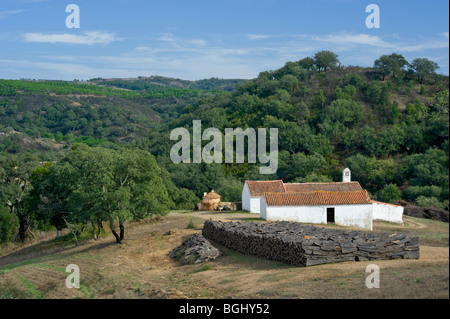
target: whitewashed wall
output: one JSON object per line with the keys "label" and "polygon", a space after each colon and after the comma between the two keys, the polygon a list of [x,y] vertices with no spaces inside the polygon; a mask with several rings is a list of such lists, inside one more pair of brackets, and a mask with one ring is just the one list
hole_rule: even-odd
{"label": "whitewashed wall", "polygon": [[242,192],[242,209],[248,211],[250,211],[250,193],[248,188],[247,183],[244,183],[244,186]]}
{"label": "whitewashed wall", "polygon": [[335,207],[335,222],[337,225],[350,226],[354,226],[369,230],[373,229],[373,204],[363,204],[361,205],[346,205],[328,206],[331,207]]}
{"label": "whitewashed wall", "polygon": [[267,206],[265,202],[263,195],[260,201],[260,217],[269,221],[292,221],[297,222],[326,224],[326,208],[321,206]]}
{"label": "whitewashed wall", "polygon": [[331,207],[335,207],[335,222],[337,225],[350,226],[354,226],[372,231],[373,208],[372,204],[362,205],[348,205],[326,206],[267,206],[264,200],[264,197],[261,197],[261,203],[260,218],[270,221],[290,221],[308,223],[323,224],[327,224],[327,208]]}
{"label": "whitewashed wall", "polygon": [[395,223],[403,223],[403,214],[404,208],[401,206],[391,205],[383,203],[376,202],[372,204],[373,206],[373,219]]}
{"label": "whitewashed wall", "polygon": [[250,212],[253,213],[259,214],[260,212],[260,200],[262,196],[260,197],[252,197],[250,196],[250,192],[248,188],[247,183],[245,183],[244,186],[242,193],[242,209]]}
{"label": "whitewashed wall", "polygon": [[249,212],[251,213],[260,214],[260,201],[262,197],[262,196],[260,197],[251,197],[250,200],[250,208]]}

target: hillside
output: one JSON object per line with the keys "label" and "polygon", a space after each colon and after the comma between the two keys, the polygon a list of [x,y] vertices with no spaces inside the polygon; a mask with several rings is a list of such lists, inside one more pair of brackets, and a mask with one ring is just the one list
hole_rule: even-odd
{"label": "hillside", "polygon": [[[146,220],[132,224],[122,245],[115,245],[112,236],[105,236],[97,240],[85,240],[76,247],[70,233],[54,241],[54,232],[46,234],[41,240],[25,246],[13,246],[0,248],[0,298],[64,299],[69,298],[94,299],[226,299],[230,298],[285,299],[340,299],[344,298],[359,299],[397,299],[448,298],[448,224],[439,222],[410,217],[406,217],[404,226],[376,222],[374,231],[407,233],[419,237],[421,257],[417,260],[377,260],[376,264],[381,268],[382,279],[380,289],[367,289],[364,285],[367,276],[366,267],[375,261],[346,262],[305,267],[293,266],[245,255],[215,244],[221,251],[221,256],[205,263],[192,265],[181,265],[167,254],[179,245],[187,235],[200,232],[205,219],[245,221],[251,219],[249,214],[232,214],[212,212],[182,212],[178,211],[161,218]],[[65,285],[67,265],[73,263],[80,267],[80,289],[67,289]],[[195,228],[186,228],[193,219]]]}
{"label": "hillside", "polygon": [[89,80],[89,83],[104,86],[139,91],[143,91],[155,89],[161,89],[161,87],[201,90],[233,91],[237,88],[237,86],[246,81],[241,79],[223,79],[213,78],[194,81],[191,81],[173,78],[158,76],[151,76],[149,77],[144,77],[121,79],[108,79],[98,78]]}
{"label": "hillside", "polygon": [[[333,66],[326,68],[309,63],[312,59],[306,58],[295,62],[287,62],[285,66],[277,70],[261,72],[257,78],[245,81],[212,79],[201,81],[188,81],[159,77],[131,79],[96,79],[86,82],[0,80],[0,159],[2,163],[0,197],[4,204],[18,198],[26,202],[32,190],[33,170],[46,161],[53,163],[69,161],[71,165],[79,165],[71,149],[77,143],[87,144],[92,149],[79,149],[80,155],[119,158],[140,150],[150,153],[160,183],[151,186],[167,195],[167,209],[192,209],[204,193],[213,189],[222,196],[222,201],[240,201],[244,179],[281,179],[285,182],[319,182],[340,181],[343,168],[350,167],[353,179],[360,182],[362,187],[369,191],[372,199],[393,203],[402,202],[448,211],[449,189],[449,164],[448,77],[431,73],[419,79],[414,71],[405,67],[386,73],[376,68],[346,67]],[[174,164],[169,156],[175,142],[169,138],[173,129],[185,128],[192,133],[193,120],[201,120],[202,129],[215,128],[223,133],[226,128],[278,128],[278,164],[275,174],[264,175],[259,172],[260,163],[222,163]],[[25,211],[29,211],[34,227],[48,227],[56,222],[38,216],[46,210],[31,202]],[[6,216],[6,205],[0,208],[0,217],[13,224],[17,222]],[[47,167],[37,169],[34,174],[47,174]],[[15,235],[8,231],[7,239]],[[55,164],[55,172],[61,167]]]}

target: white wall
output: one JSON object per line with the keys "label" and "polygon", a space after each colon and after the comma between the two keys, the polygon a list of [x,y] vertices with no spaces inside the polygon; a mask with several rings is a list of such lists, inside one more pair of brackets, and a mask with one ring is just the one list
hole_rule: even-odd
{"label": "white wall", "polygon": [[373,205],[373,219],[376,220],[380,220],[395,223],[403,223],[403,214],[404,208],[401,206],[391,205],[383,203],[374,202],[372,205]]}
{"label": "white wall", "polygon": [[250,213],[260,214],[260,202],[262,197],[263,199],[263,196],[259,197],[251,197],[250,204]]}
{"label": "white wall", "polygon": [[267,204],[266,206],[264,196],[261,196],[260,201],[260,218],[267,220]]}
{"label": "white wall", "polygon": [[289,221],[309,223],[326,223],[326,208],[319,206],[267,206],[265,202],[263,195],[260,201],[260,217],[269,221],[282,221],[280,220]]}
{"label": "white wall", "polygon": [[242,192],[242,209],[245,210],[250,211],[250,193],[248,188],[247,183],[244,183],[244,186]]}
{"label": "white wall", "polygon": [[328,206],[331,207],[335,207],[335,222],[337,225],[350,226],[354,226],[369,230],[373,229],[373,204],[363,204],[361,205],[344,205]]}
{"label": "white wall", "polygon": [[350,226],[354,226],[368,230],[372,230],[373,207],[372,204],[362,205],[347,205],[325,206],[266,206],[263,196],[261,199],[261,208],[260,217],[268,221],[290,221],[308,223],[323,224],[327,224],[327,208],[331,207],[335,207],[335,222],[337,225]]}
{"label": "white wall", "polygon": [[242,193],[242,209],[250,212],[253,213],[259,214],[260,212],[260,201],[262,196],[260,197],[252,197],[250,196],[250,192],[248,188],[247,183],[245,183],[244,186]]}
{"label": "white wall", "polygon": [[266,220],[271,221],[290,221],[307,223],[311,223],[326,224],[326,208],[318,206],[266,206]]}

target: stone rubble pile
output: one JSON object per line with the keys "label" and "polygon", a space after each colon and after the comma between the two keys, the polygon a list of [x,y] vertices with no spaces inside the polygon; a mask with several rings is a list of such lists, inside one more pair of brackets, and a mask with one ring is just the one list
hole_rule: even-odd
{"label": "stone rubble pile", "polygon": [[220,255],[220,251],[216,248],[206,239],[200,234],[196,233],[188,237],[181,245],[169,252],[169,257],[175,258],[182,264],[195,264],[214,259]]}
{"label": "stone rubble pile", "polygon": [[418,259],[420,255],[418,237],[402,234],[379,233],[359,231],[347,231],[314,226],[291,222],[271,222],[267,223],[255,222],[225,222],[208,220],[204,224],[202,232],[203,236],[215,242],[242,253],[294,265],[307,266],[345,261],[351,261],[385,259]]}

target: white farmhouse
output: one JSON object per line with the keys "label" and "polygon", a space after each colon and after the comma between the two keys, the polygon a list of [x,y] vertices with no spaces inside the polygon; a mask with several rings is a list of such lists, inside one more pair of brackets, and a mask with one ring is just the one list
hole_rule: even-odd
{"label": "white farmhouse", "polygon": [[373,220],[380,220],[395,223],[403,223],[403,207],[371,200],[367,190],[366,192],[357,181],[351,182],[351,171],[347,167],[343,172],[343,182],[321,183],[284,183],[280,180],[268,181],[245,181],[242,193],[242,208],[252,213],[259,213],[261,218],[271,221],[279,221],[284,220],[309,223],[317,223],[321,224],[332,223],[348,226],[355,226],[365,229],[373,230]]}
{"label": "white farmhouse", "polygon": [[275,193],[295,193],[319,191],[338,191],[342,192],[351,191],[359,191],[363,190],[358,182],[315,183],[285,183],[281,180],[263,181],[254,181],[246,180],[244,186],[242,193],[242,209],[250,212],[260,214],[260,202],[264,192]]}
{"label": "white farmhouse", "polygon": [[319,191],[300,193],[264,193],[261,199],[261,210],[260,217],[269,221],[288,221],[323,224],[332,223],[339,225],[350,226],[356,226],[365,229],[372,230],[373,212],[373,204],[366,190],[359,191],[340,191],[336,192],[324,191]]}

